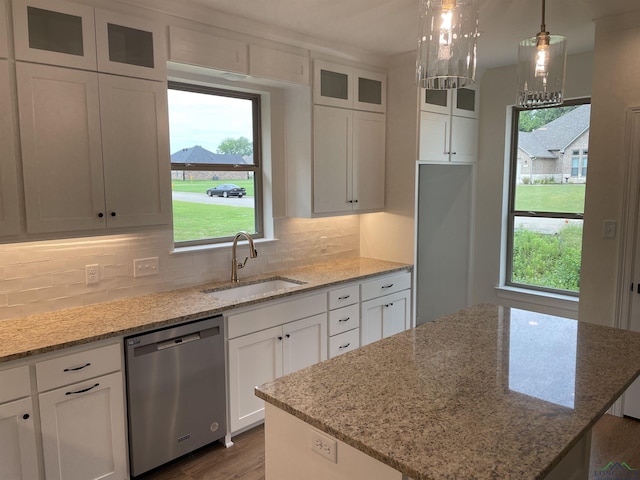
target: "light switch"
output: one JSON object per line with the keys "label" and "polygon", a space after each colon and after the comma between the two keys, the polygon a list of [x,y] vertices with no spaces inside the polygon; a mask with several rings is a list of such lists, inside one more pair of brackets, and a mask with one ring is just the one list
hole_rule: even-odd
{"label": "light switch", "polygon": [[615,238],[616,234],[616,221],[614,220],[605,220],[603,223],[603,238]]}

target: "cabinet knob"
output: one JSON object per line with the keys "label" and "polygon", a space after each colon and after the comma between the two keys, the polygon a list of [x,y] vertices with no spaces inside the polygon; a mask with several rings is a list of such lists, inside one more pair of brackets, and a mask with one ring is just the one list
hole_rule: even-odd
{"label": "cabinet knob", "polygon": [[286,334],[285,336],[286,338],[290,338],[292,336],[290,334]]}
{"label": "cabinet knob", "polygon": [[104,213],[103,212],[99,212],[97,216],[100,218],[103,218],[104,217]]}
{"label": "cabinet knob", "polygon": [[27,413],[22,416],[23,420],[28,420],[30,418],[30,414]]}
{"label": "cabinet knob", "polygon": [[116,216],[116,212],[112,212],[110,213],[111,217],[115,217]]}
{"label": "cabinet knob", "polygon": [[276,337],[279,339],[277,340],[281,340],[279,341],[283,340],[283,337],[281,336]]}

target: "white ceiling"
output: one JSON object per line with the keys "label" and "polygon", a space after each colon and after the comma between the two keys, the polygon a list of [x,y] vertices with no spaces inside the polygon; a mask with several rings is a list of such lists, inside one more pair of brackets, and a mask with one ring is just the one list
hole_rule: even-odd
{"label": "white ceiling", "polygon": [[[270,25],[274,27],[324,41],[342,43],[376,54],[389,55],[407,52],[415,49],[418,26],[418,0],[174,0],[188,4],[196,4]],[[478,44],[478,67],[482,69],[515,63],[517,58],[517,46],[519,41],[532,36],[539,31],[541,20],[541,0],[478,0],[480,5],[480,38]],[[640,2],[636,0],[549,0],[546,5],[546,25],[551,34],[565,35],[568,39],[569,53],[587,52],[593,48],[594,34],[593,19],[640,9]]]}

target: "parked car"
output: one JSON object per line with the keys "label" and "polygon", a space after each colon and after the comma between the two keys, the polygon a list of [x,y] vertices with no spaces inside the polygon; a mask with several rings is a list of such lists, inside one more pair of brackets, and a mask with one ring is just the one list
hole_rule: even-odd
{"label": "parked car", "polygon": [[223,184],[207,189],[206,193],[209,196],[221,196],[223,197],[236,196],[241,199],[246,193],[246,189],[238,186],[234,184]]}

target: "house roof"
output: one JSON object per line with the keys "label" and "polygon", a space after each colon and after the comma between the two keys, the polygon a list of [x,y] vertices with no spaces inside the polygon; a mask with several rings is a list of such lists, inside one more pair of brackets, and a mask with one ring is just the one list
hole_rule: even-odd
{"label": "house roof", "polygon": [[171,163],[188,164],[216,164],[233,165],[252,164],[251,157],[244,157],[238,154],[222,154],[214,153],[200,146],[197,145],[192,147],[179,150],[171,155]]}
{"label": "house roof", "polygon": [[576,108],[547,124],[531,132],[519,132],[518,147],[528,154],[531,157],[553,159],[558,157],[557,152],[562,152],[587,130],[589,129],[590,115],[590,104],[584,104]]}

